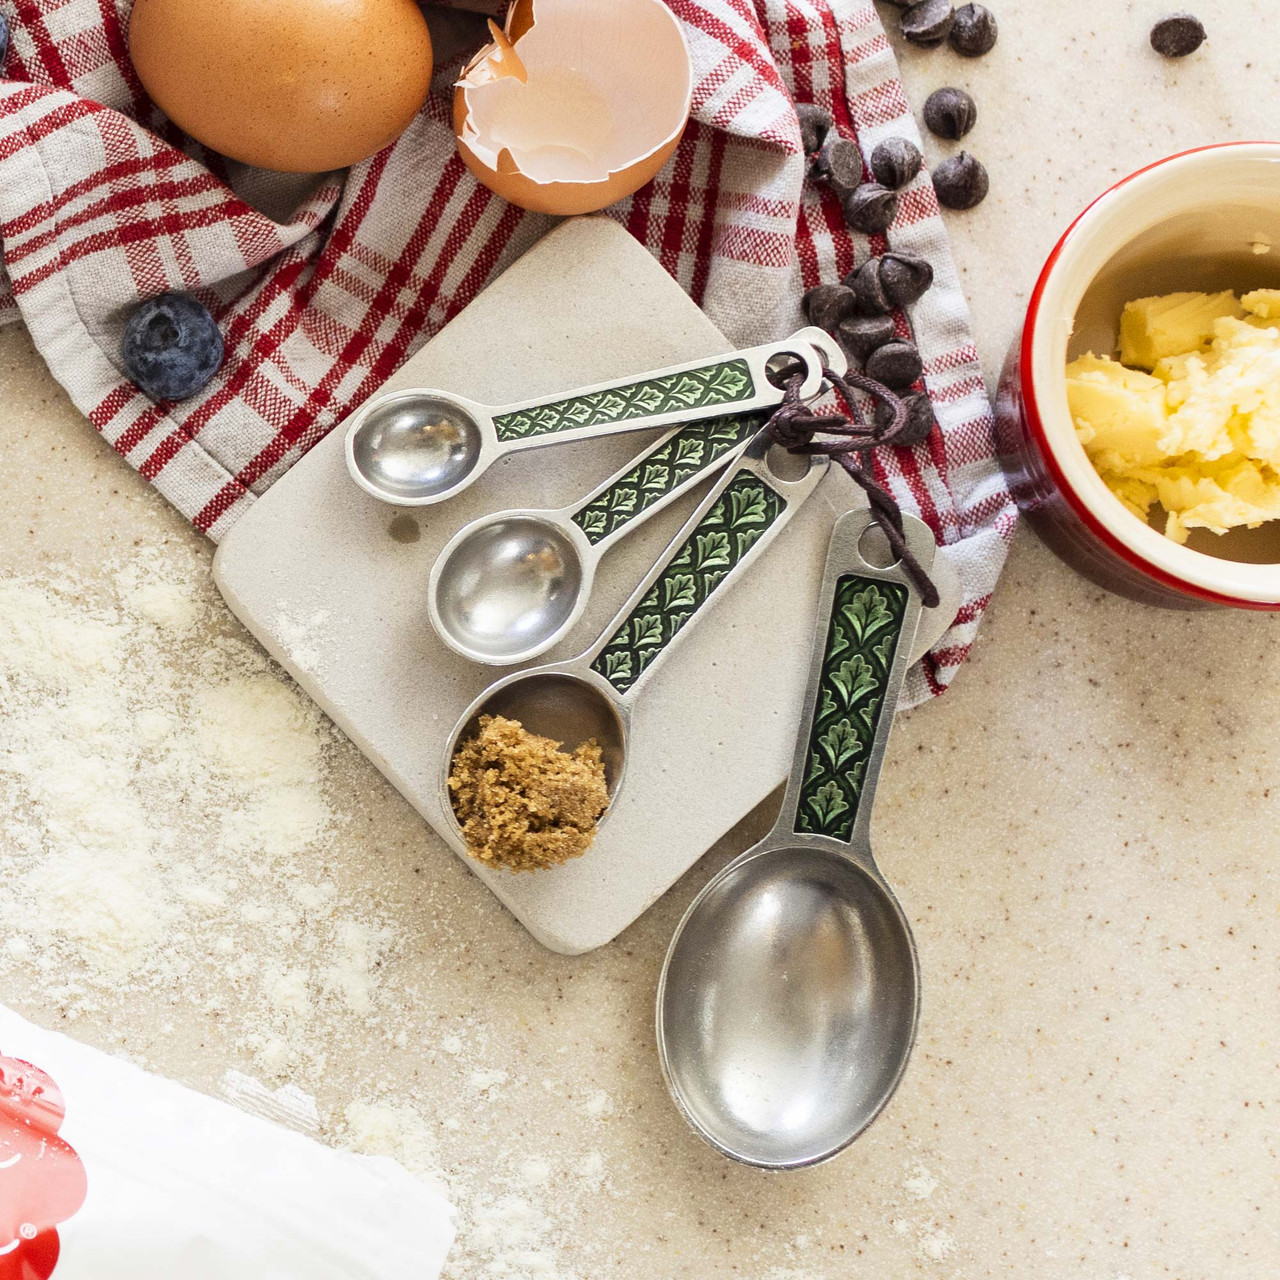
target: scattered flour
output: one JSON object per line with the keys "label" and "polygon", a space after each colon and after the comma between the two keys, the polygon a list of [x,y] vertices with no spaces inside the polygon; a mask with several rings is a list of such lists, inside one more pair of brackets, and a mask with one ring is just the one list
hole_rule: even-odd
{"label": "scattered flour", "polygon": [[272,623],[272,631],[290,661],[303,670],[318,674],[322,664],[322,650],[319,641],[330,622],[330,613],[325,610],[314,611],[304,616],[291,611],[288,600],[279,600],[277,604],[277,612]]}
{"label": "scattered flour", "polygon": [[469,1274],[517,1278],[521,1280],[577,1280],[576,1274],[562,1270],[555,1250],[547,1246],[547,1236],[551,1228],[549,1218],[522,1196],[508,1195],[494,1200],[483,1201],[473,1212],[468,1239],[468,1250],[481,1264],[481,1269]]}
{"label": "scattered flour", "polygon": [[487,1070],[476,1070],[471,1073],[468,1079],[469,1086],[478,1093],[487,1094],[506,1083],[509,1077],[507,1072],[501,1069],[489,1069]]}
{"label": "scattered flour", "polygon": [[[122,999],[155,1007],[183,1000],[236,1028],[231,1039],[255,1073],[227,1072],[222,1093],[244,1108],[366,1154],[392,1156],[459,1205],[459,1236],[445,1273],[448,1280],[587,1280],[563,1261],[584,1252],[569,1223],[589,1212],[585,1199],[611,1194],[602,1155],[566,1156],[564,1164],[525,1154],[476,1170],[468,1130],[478,1122],[485,1129],[510,1076],[471,1056],[494,1051],[472,1026],[441,1037],[441,1068],[457,1072],[458,1115],[437,1119],[426,1106],[378,1084],[374,1057],[369,1093],[326,1119],[297,1081],[318,1090],[332,1049],[408,1045],[407,1034],[383,999],[379,973],[397,949],[397,937],[361,894],[341,892],[324,872],[326,849],[341,824],[326,795],[326,778],[340,738],[309,700],[250,642],[226,625],[210,591],[195,592],[176,578],[173,559],[145,549],[107,580],[107,590],[64,575],[0,579],[0,841],[7,873],[0,887],[0,976],[20,972],[54,1018],[109,1013]],[[309,666],[305,637],[325,622],[319,616],[277,630],[296,663]],[[611,1104],[603,1093],[589,1107],[602,1116]],[[440,1154],[444,1137],[456,1155],[452,1162]]]}
{"label": "scattered flour", "polygon": [[918,1244],[918,1250],[921,1255],[931,1261],[939,1262],[944,1260],[956,1251],[957,1245],[949,1231],[935,1224],[930,1224],[924,1229]]}
{"label": "scattered flour", "polygon": [[928,1200],[938,1188],[939,1184],[938,1180],[922,1165],[917,1164],[904,1180],[904,1188],[913,1198],[919,1201]]}
{"label": "scattered flour", "polygon": [[602,1120],[613,1112],[613,1102],[609,1094],[602,1090],[592,1094],[584,1104],[583,1109],[586,1115],[593,1120]]}
{"label": "scattered flour", "polygon": [[440,1168],[440,1157],[434,1130],[412,1106],[380,1102],[352,1102],[346,1107],[344,1115],[345,1124],[339,1135],[344,1145],[363,1154],[388,1156],[397,1160],[413,1174],[432,1185],[444,1196],[451,1197],[452,1193]]}
{"label": "scattered flour", "polygon": [[519,1171],[521,1181],[525,1184],[533,1187],[542,1186],[548,1183],[551,1177],[551,1166],[547,1160],[539,1157],[533,1157],[522,1162]]}
{"label": "scattered flour", "polygon": [[326,797],[326,773],[336,734],[312,703],[252,644],[218,627],[208,600],[175,577],[172,559],[146,548],[112,576],[106,593],[65,575],[0,579],[0,833],[7,875],[0,900],[1,966],[57,968],[60,981],[45,992],[66,1018],[90,1011],[123,992],[175,993],[213,1012],[233,997],[254,1029],[242,1040],[262,1075],[276,1076],[322,1056],[306,1029],[328,1004],[363,1017],[375,1008],[381,959],[396,947],[391,931],[360,902],[337,903],[334,885],[314,876],[317,860],[339,823]]}

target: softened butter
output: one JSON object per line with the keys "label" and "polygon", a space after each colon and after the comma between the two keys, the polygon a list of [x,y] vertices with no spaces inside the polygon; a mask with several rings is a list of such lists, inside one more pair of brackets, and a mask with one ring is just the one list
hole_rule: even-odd
{"label": "softened butter", "polygon": [[1164,509],[1166,536],[1183,543],[1192,527],[1221,532],[1280,518],[1280,290],[1263,289],[1238,298],[1232,293],[1183,293],[1140,299],[1127,305],[1122,316],[1120,360],[1088,353],[1067,366],[1068,399],[1077,435],[1106,484],[1129,509],[1146,521],[1154,504]]}

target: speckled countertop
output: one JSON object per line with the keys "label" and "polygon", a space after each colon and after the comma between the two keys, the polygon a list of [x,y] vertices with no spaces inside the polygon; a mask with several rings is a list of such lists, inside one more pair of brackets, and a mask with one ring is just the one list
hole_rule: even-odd
{"label": "speckled countertop", "polygon": [[[771,814],[756,814],[611,947],[575,960],[549,954],[532,941],[353,750],[337,750],[329,780],[330,803],[347,818],[324,857],[339,891],[371,895],[401,941],[378,998],[399,1008],[401,1036],[384,1044],[350,1026],[315,1090],[324,1117],[353,1097],[411,1092],[447,1175],[467,1190],[470,1216],[453,1276],[833,1280],[837,1277],[1070,1277],[1074,1280],[1271,1280],[1280,1265],[1280,752],[1280,620],[1247,614],[1169,614],[1108,597],[1075,577],[1022,531],[968,668],[944,699],[901,719],[891,745],[874,827],[877,853],[917,930],[926,988],[921,1036],[906,1080],[887,1113],[842,1161],[801,1175],[767,1176],[725,1163],[686,1133],[664,1092],[652,1046],[652,998],[663,948],[684,906],[714,869],[764,831]],[[1073,212],[1118,176],[1173,150],[1215,140],[1275,136],[1280,56],[1272,7],[1261,0],[1198,0],[1212,40],[1193,61],[1166,65],[1146,49],[1145,30],[1165,6],[1145,0],[997,0],[1003,40],[988,60],[965,64],[944,51],[901,54],[911,100],[946,82],[970,86],[982,116],[967,145],[991,167],[993,197],[951,224],[986,371],[993,378],[1043,256]],[[200,568],[211,550],[80,421],[20,331],[0,334],[0,560],[7,571],[40,576],[69,566],[88,580],[137,546],[161,545]],[[141,992],[80,1017],[72,1032],[213,1091],[228,1067],[254,1070],[227,1024],[172,998]],[[526,1249],[494,1250],[475,1218],[487,1188],[527,1205]],[[4,997],[33,1019],[58,1024],[59,1012],[18,972]],[[475,1098],[476,1073],[505,1070],[507,1081]]]}

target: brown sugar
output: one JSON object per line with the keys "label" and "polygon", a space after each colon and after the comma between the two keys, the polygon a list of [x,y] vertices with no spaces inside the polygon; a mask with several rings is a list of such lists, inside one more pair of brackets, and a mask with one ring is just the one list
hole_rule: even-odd
{"label": "brown sugar", "polygon": [[601,748],[593,739],[566,753],[555,740],[528,732],[520,722],[497,716],[482,716],[479,733],[461,744],[455,754],[448,782],[454,810],[471,856],[485,863],[514,871],[550,869],[585,853],[593,841],[599,820],[609,802]]}

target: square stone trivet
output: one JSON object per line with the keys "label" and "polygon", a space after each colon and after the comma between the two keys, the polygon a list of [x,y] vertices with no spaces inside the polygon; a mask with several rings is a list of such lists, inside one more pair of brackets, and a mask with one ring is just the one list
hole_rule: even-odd
{"label": "square stone trivet", "polygon": [[[359,490],[346,473],[340,425],[268,490],[222,541],[214,566],[218,586],[239,618],[461,856],[447,820],[441,765],[456,720],[479,692],[510,669],[475,666],[438,642],[427,617],[425,586],[438,551],[459,527],[478,516],[513,507],[559,507],[582,497],[660,433],[648,432],[534,450],[506,459],[454,500],[431,508],[393,509]],[[467,863],[542,944],[562,953],[580,953],[610,941],[784,779],[792,757],[827,542],[835,517],[865,501],[850,480],[835,468],[753,569],[680,638],[645,687],[633,714],[626,784],[590,853],[551,872],[519,876]],[[646,250],[608,218],[569,221],[542,240],[391,378],[385,388],[434,385],[495,405],[716,354],[731,346]],[[699,499],[691,494],[623,541],[602,563],[589,607],[570,637],[531,666],[584,651],[620,607]],[[944,574],[944,604],[930,634],[943,630],[959,599],[953,574]]]}

